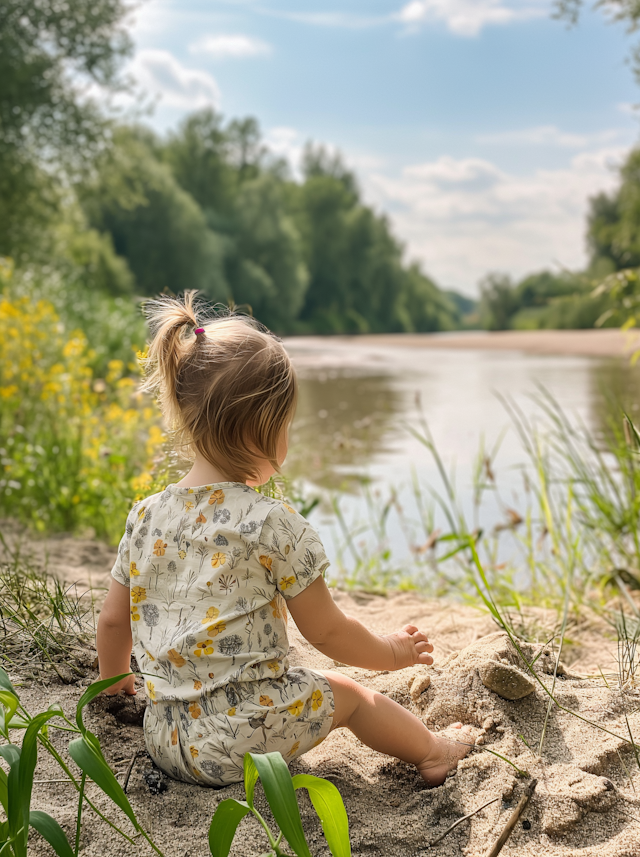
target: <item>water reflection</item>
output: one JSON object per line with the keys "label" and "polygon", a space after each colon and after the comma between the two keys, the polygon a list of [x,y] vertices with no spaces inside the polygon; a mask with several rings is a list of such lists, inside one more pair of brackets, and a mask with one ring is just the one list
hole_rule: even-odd
{"label": "water reflection", "polygon": [[351,491],[365,479],[368,465],[378,456],[392,451],[391,442],[398,432],[398,418],[403,406],[402,395],[393,387],[391,376],[380,374],[368,374],[360,370],[321,369],[317,371],[302,366],[299,372],[300,392],[297,413],[291,433],[291,442],[287,465],[287,474],[293,477],[303,477],[321,487],[334,490]]}

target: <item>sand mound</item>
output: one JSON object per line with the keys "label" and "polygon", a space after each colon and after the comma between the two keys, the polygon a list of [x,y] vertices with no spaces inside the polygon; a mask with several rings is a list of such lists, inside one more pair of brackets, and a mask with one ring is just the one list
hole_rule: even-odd
{"label": "sand mound", "polygon": [[[293,628],[291,662],[297,664],[338,669],[406,705],[433,729],[441,729],[457,719],[484,729],[483,745],[462,761],[456,774],[437,789],[427,789],[412,767],[369,750],[344,730],[331,734],[323,744],[294,763],[291,770],[327,777],[340,789],[349,814],[353,855],[441,855],[483,855],[497,838],[526,784],[511,766],[485,750],[498,752],[539,780],[536,789],[502,854],[557,857],[636,857],[640,852],[640,770],[625,740],[604,733],[553,705],[549,713],[541,759],[536,753],[547,715],[548,697],[538,682],[530,682],[511,643],[482,612],[467,607],[425,602],[410,594],[381,597],[336,593],[340,606],[378,632],[387,632],[411,621],[428,630],[436,647],[437,665],[415,667],[395,673],[378,673],[336,665],[313,650]],[[209,821],[218,801],[226,797],[243,798],[242,785],[215,791],[157,778],[147,757],[138,757],[127,790],[138,817],[168,857],[206,857]],[[571,667],[561,666],[554,691],[561,705],[621,736],[626,735],[625,709],[631,730],[640,737],[640,693],[631,688],[623,697],[613,683],[580,677],[585,673],[611,669],[615,645],[594,622],[572,632]],[[87,713],[87,722],[100,739],[108,759],[123,776],[135,751],[144,749],[140,723],[141,697],[135,703],[98,701]],[[71,787],[41,781],[58,776],[42,752],[34,792],[34,807],[51,812],[71,832],[77,796]],[[113,857],[131,852],[129,846],[92,815],[87,813],[80,853],[86,857]],[[24,688],[20,695],[31,712],[59,700],[70,714],[83,687],[54,685]],[[267,846],[256,822],[244,820],[232,852],[235,857],[262,854]],[[556,655],[548,648],[525,643],[526,657],[536,657],[536,672],[545,686],[551,688]],[[303,819],[313,855],[329,855],[317,819],[305,797],[301,799]],[[453,823],[493,798],[499,798],[432,848],[427,846]],[[91,785],[89,795],[104,810],[109,802]],[[44,857],[49,854],[45,845],[35,842],[29,854]],[[504,690],[515,687],[520,699],[504,699]],[[59,749],[65,748],[65,733],[54,734]]]}

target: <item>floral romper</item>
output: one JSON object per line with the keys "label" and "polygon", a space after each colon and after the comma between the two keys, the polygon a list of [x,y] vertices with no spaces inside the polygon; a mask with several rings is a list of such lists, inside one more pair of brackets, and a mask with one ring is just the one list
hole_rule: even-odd
{"label": "floral romper", "polygon": [[330,684],[321,672],[288,666],[287,610],[285,600],[297,596],[326,570],[328,562],[319,538],[307,521],[287,504],[260,494],[243,483],[226,482],[194,488],[169,485],[165,490],[135,504],[130,514],[111,575],[131,591],[131,622],[134,651],[150,702],[145,714],[144,731],[147,748],[157,765],[172,777],[188,782],[219,787],[242,780],[244,753],[279,751],[288,762],[320,743],[331,729],[334,705]]}

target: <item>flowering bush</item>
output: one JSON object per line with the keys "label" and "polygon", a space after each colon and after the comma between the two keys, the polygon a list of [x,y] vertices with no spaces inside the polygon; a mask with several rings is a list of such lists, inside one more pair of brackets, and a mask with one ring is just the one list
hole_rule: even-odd
{"label": "flowering bush", "polygon": [[116,542],[133,499],[151,489],[153,464],[164,440],[157,410],[136,391],[136,362],[110,361],[104,378],[95,377],[91,368],[94,352],[82,331],[68,331],[50,302],[10,295],[10,270],[0,271],[0,354],[0,514],[28,521],[39,530],[77,530],[91,527],[97,535]]}

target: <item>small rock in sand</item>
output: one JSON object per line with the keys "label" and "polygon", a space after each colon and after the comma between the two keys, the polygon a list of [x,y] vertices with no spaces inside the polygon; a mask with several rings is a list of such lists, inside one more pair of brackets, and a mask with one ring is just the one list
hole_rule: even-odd
{"label": "small rock in sand", "polygon": [[478,672],[484,686],[493,691],[503,698],[509,700],[516,700],[526,697],[534,691],[535,687],[534,682],[516,667],[497,661],[489,660],[479,665]]}
{"label": "small rock in sand", "polygon": [[430,675],[419,675],[414,678],[410,687],[410,694],[411,698],[414,702],[418,700],[421,694],[430,686],[431,680]]}

